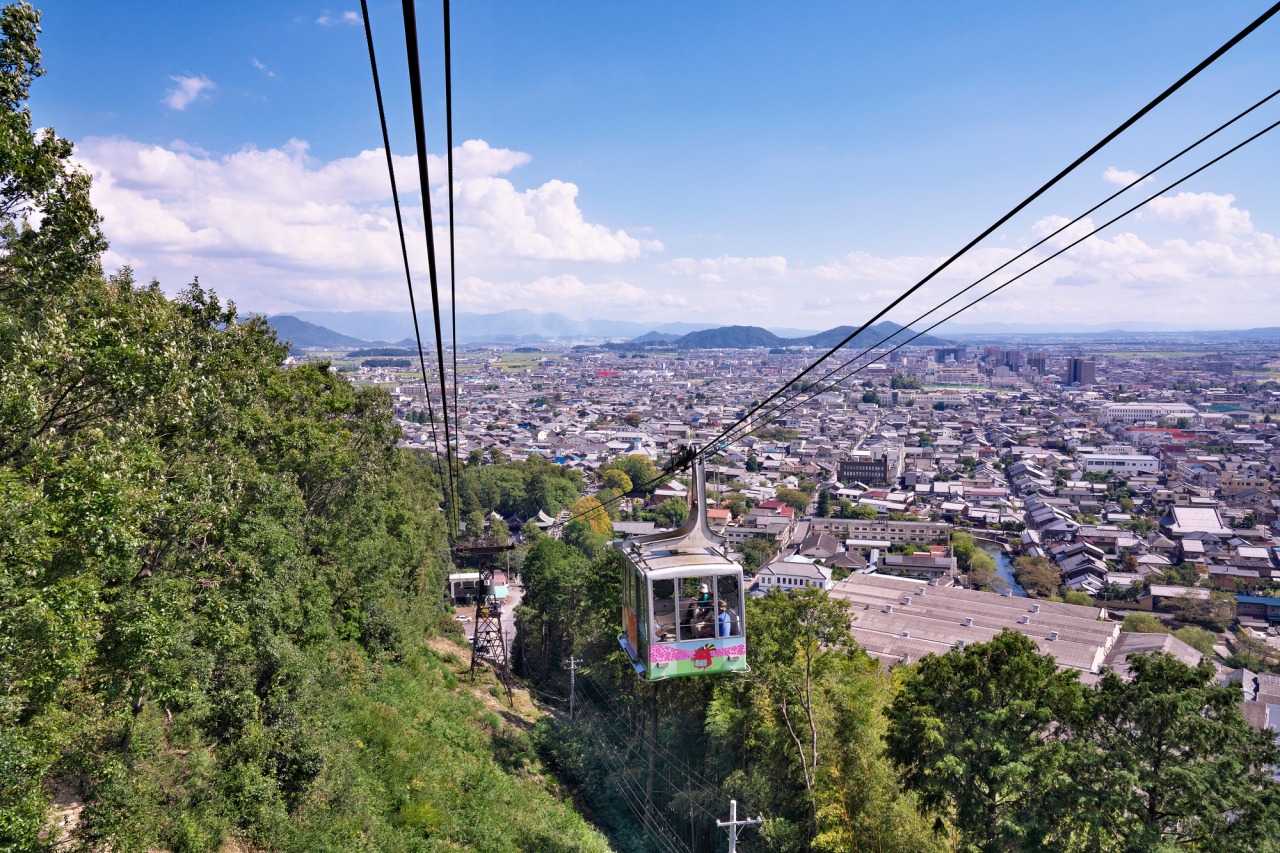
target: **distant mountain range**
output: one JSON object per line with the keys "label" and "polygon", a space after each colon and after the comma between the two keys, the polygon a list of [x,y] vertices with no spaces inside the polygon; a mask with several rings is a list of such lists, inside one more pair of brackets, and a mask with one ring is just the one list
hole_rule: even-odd
{"label": "distant mountain range", "polygon": [[[846,325],[817,333],[798,329],[745,326],[719,326],[709,323],[674,322],[656,325],[620,320],[572,320],[561,315],[520,309],[486,314],[463,312],[457,315],[459,343],[537,344],[549,341],[582,342],[627,339],[630,346],[663,341],[682,348],[735,348],[794,346],[832,347],[855,329]],[[1280,327],[1227,330],[1180,331],[1141,321],[1114,325],[1038,324],[946,324],[947,339],[925,334],[914,343],[924,346],[940,346],[958,339],[1027,340],[1042,338],[1165,340],[1197,341],[1202,343],[1280,340]],[[412,316],[406,311],[311,312],[268,317],[282,340],[290,341],[296,349],[319,347],[414,346]],[[853,341],[850,345],[868,347],[891,335],[890,342],[897,345],[913,333],[884,320]],[[428,314],[420,318],[425,343],[432,335],[432,318]]]}
{"label": "distant mountain range", "polygon": [[1046,323],[997,323],[962,324],[948,323],[941,327],[941,331],[955,339],[979,339],[990,340],[1012,338],[1065,337],[1123,339],[1153,339],[1174,338],[1193,339],[1206,342],[1247,340],[1268,341],[1280,338],[1280,327],[1263,327],[1234,330],[1196,330],[1178,329],[1162,323],[1127,320],[1119,323],[1100,324]]}
{"label": "distant mountain range", "polygon": [[291,343],[294,348],[301,349],[312,347],[326,348],[351,347],[361,347],[369,345],[367,341],[339,333],[328,328],[288,315],[279,315],[268,318],[268,323],[275,329],[280,339]]}
{"label": "distant mountain range", "polygon": [[[857,330],[854,326],[840,326],[819,333],[795,337],[783,337],[761,327],[745,326],[728,326],[718,328],[695,331],[679,337],[666,335],[654,330],[634,339],[624,346],[667,344],[683,349],[733,349],[738,348],[811,346],[815,348],[830,348],[839,344]],[[850,340],[848,347],[871,347],[882,343],[897,344],[905,342],[916,333],[912,330],[888,321],[884,321],[871,327]],[[943,339],[927,334],[915,339],[912,343],[922,346],[938,346],[950,343]]]}
{"label": "distant mountain range", "polygon": [[[767,329],[751,326],[732,326],[708,328],[688,323],[670,323],[638,336],[626,344],[613,345],[626,348],[648,343],[670,344],[683,349],[806,346],[825,348],[834,346],[855,330],[853,326],[841,326],[817,334],[791,329],[778,330],[802,335],[781,336]],[[294,349],[387,346],[414,347],[411,322],[410,335],[398,340],[391,340],[408,314],[401,318],[397,312],[328,312],[343,321],[344,330],[340,331],[294,315],[278,315],[267,318],[282,340],[290,342]],[[607,323],[613,327],[628,325],[622,321],[573,321],[555,314],[538,314],[526,311],[509,311],[490,315],[474,314],[458,316],[460,342],[526,343],[553,340],[600,340],[605,335],[584,333],[591,323]],[[886,320],[872,327],[850,343],[854,346],[871,346],[886,338],[897,344],[914,333]],[[946,344],[945,340],[925,334],[914,343],[925,346]],[[365,332],[369,337],[360,337],[349,333],[353,328]],[[313,318],[326,312],[304,312]],[[487,334],[477,331],[477,327],[489,329]],[[423,332],[431,328],[429,321]]]}
{"label": "distant mountain range", "polygon": [[[459,343],[535,343],[548,340],[569,341],[619,339],[630,338],[653,329],[676,336],[690,332],[714,327],[714,323],[673,322],[657,325],[628,321],[598,319],[574,320],[555,313],[540,313],[522,309],[488,313],[459,312],[456,316]],[[299,311],[290,316],[364,341],[412,338],[414,333],[412,315],[407,311],[355,311],[349,312]],[[433,327],[432,316],[420,312],[419,320],[425,337]],[[802,330],[778,329],[779,333],[807,333]],[[445,335],[450,333],[446,323]]]}

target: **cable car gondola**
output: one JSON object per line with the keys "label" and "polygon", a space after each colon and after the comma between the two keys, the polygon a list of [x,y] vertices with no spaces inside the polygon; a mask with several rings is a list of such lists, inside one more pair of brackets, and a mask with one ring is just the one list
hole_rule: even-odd
{"label": "cable car gondola", "polygon": [[624,632],[618,639],[640,678],[651,680],[748,670],[746,655],[744,582],[741,567],[725,555],[722,538],[709,531],[705,515],[705,475],[701,459],[694,461],[693,505],[686,521],[679,529],[614,543],[623,556],[622,609]]}

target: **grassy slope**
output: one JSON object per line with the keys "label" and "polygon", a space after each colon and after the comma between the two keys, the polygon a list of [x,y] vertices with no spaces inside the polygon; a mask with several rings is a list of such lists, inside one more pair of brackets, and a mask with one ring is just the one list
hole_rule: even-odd
{"label": "grassy slope", "polygon": [[216,745],[202,743],[180,716],[168,721],[162,712],[147,711],[140,720],[135,743],[137,784],[126,798],[136,835],[121,839],[120,849],[206,850],[355,851],[608,851],[608,841],[576,812],[556,782],[542,770],[528,732],[543,714],[518,690],[513,711],[495,679],[486,669],[472,683],[465,673],[469,649],[433,637],[415,658],[375,667],[353,646],[345,658],[332,660],[312,692],[306,716],[324,722],[305,731],[324,761],[324,769],[291,814],[264,815],[251,835],[234,831],[226,814],[251,812],[256,795],[252,785],[238,788],[226,778],[236,772]]}
{"label": "grassy slope", "polygon": [[342,756],[300,812],[302,830],[284,850],[349,850],[360,839],[376,850],[572,851],[609,849],[606,841],[563,800],[554,780],[542,774],[527,732],[539,715],[525,694],[517,694],[516,709],[509,709],[495,679],[486,671],[472,684],[462,672],[468,650],[437,640],[421,659],[405,664],[365,689],[351,689],[332,695],[337,723],[328,734],[332,754]]}

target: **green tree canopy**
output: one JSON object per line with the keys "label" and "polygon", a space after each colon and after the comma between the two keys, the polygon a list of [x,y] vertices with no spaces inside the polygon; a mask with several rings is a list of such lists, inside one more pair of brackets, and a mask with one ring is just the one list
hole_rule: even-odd
{"label": "green tree canopy", "polygon": [[675,528],[683,524],[688,517],[689,507],[683,499],[676,497],[669,497],[656,509],[656,516],[659,524],[664,527]]}
{"label": "green tree canopy", "polygon": [[1181,621],[1218,631],[1226,630],[1235,621],[1236,609],[1236,601],[1229,593],[1211,592],[1208,597],[1202,598],[1187,594],[1177,596],[1165,604],[1166,609]]}
{"label": "green tree canopy", "polygon": [[1055,595],[1061,582],[1061,573],[1050,562],[1047,558],[1035,556],[1024,556],[1014,559],[1014,575],[1019,585],[1030,593],[1041,596]]}
{"label": "green tree canopy", "polygon": [[746,540],[738,547],[743,556],[742,565],[748,571],[754,571],[769,561],[777,551],[776,543],[771,539],[751,538]]}
{"label": "green tree canopy", "polygon": [[628,474],[624,471],[620,469],[608,469],[602,472],[601,480],[604,487],[609,488],[620,494],[626,494],[632,491],[633,483]]}
{"label": "green tree canopy", "polygon": [[800,490],[783,487],[776,488],[776,498],[781,501],[793,509],[798,517],[806,512],[810,501],[809,495]]}
{"label": "green tree canopy", "polygon": [[594,533],[607,534],[612,531],[612,522],[607,512],[595,496],[587,496],[578,500],[570,509],[570,513],[575,522],[580,522],[584,524]]}
{"label": "green tree canopy", "polygon": [[843,516],[855,519],[870,520],[874,520],[878,518],[879,514],[876,508],[872,506],[864,504],[858,504],[852,506],[848,516]]}
{"label": "green tree canopy", "polygon": [[1157,617],[1150,613],[1142,612],[1131,612],[1125,615],[1122,625],[1122,630],[1127,632],[1142,633],[1167,633],[1168,629]]}
{"label": "green tree canopy", "polygon": [[1145,850],[1253,850],[1274,842],[1280,827],[1280,790],[1269,769],[1280,765],[1280,751],[1271,732],[1251,730],[1241,715],[1239,687],[1215,685],[1216,668],[1207,660],[1194,668],[1165,653],[1129,656],[1130,680],[1108,671],[1095,691],[1087,691],[1083,732],[1071,741],[1064,796],[1057,800],[1063,813],[1051,838],[1084,849]]}
{"label": "green tree canopy", "polygon": [[[455,849],[604,848],[603,841],[535,781],[537,757],[523,734],[499,718],[483,731],[474,724],[485,710],[471,691],[459,691],[454,669],[422,641],[458,631],[443,603],[449,556],[438,481],[427,461],[396,446],[401,434],[385,390],[357,388],[323,361],[283,369],[287,351],[262,317],[243,316],[196,282],[172,299],[155,283],[139,284],[128,268],[104,278],[98,218],[89,201],[89,177],[70,166],[71,145],[48,130],[34,133],[25,98],[39,69],[38,14],[25,4],[0,9],[0,508],[6,516],[0,528],[0,850],[210,850],[238,848],[246,838],[262,850],[418,850],[429,827],[432,843]],[[65,784],[85,801],[77,838],[58,838],[48,810],[51,791]],[[530,804],[497,817],[468,810],[456,793],[463,778],[503,800]],[[492,753],[500,747],[505,762],[534,772],[508,773]]]}
{"label": "green tree canopy", "polygon": [[1062,723],[1074,724],[1084,708],[1083,689],[1074,673],[1059,671],[1053,657],[1039,654],[1034,643],[1024,635],[1005,630],[991,641],[923,659],[908,672],[901,691],[888,708],[887,750],[907,789],[918,793],[925,808],[951,817],[967,842],[976,850],[1019,849],[1048,830],[1037,818],[1047,782],[1056,778],[1063,761],[1063,745],[1051,736]]}
{"label": "green tree canopy", "polygon": [[632,454],[611,461],[602,467],[602,476],[607,475],[608,470],[617,470],[625,474],[631,484],[631,488],[624,491],[629,492],[635,490],[640,494],[645,495],[650,494],[660,483],[653,482],[658,478],[659,472],[648,457],[636,454]]}

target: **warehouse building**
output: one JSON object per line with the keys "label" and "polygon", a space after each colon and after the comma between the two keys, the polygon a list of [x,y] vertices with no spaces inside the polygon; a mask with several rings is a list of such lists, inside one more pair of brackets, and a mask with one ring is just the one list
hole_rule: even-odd
{"label": "warehouse building", "polygon": [[1120,624],[1101,620],[1106,612],[1101,608],[1040,601],[1022,597],[940,586],[902,578],[872,574],[856,574],[834,585],[829,595],[849,602],[852,634],[860,647],[887,664],[915,661],[928,654],[943,654],[954,647],[989,641],[1006,628],[1029,636],[1043,652],[1052,655],[1060,667],[1077,670],[1087,677],[1095,678],[1120,635]]}

